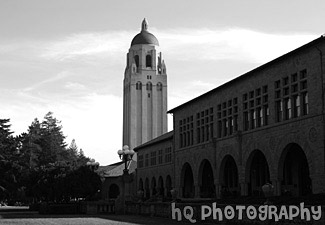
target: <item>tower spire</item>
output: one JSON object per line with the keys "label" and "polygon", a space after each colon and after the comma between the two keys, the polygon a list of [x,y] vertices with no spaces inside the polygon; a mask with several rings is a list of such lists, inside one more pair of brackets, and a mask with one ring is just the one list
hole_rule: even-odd
{"label": "tower spire", "polygon": [[148,24],[146,19],[144,18],[142,22],[142,27],[141,31],[147,31],[148,27]]}

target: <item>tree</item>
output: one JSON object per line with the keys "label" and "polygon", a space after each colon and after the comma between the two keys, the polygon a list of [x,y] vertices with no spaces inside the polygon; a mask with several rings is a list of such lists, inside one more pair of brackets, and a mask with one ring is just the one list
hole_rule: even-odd
{"label": "tree", "polygon": [[27,132],[14,137],[10,129],[10,119],[0,119],[0,200],[9,199],[16,201],[25,193],[36,200],[59,201],[72,197],[88,197],[96,193],[100,186],[97,174],[87,168],[86,164],[90,159],[84,155],[82,149],[79,149],[74,138],[68,148],[65,142],[65,137],[62,130],[61,122],[54,117],[52,112],[48,112],[41,123],[36,117],[28,128]]}
{"label": "tree", "polygon": [[17,154],[18,147],[16,139],[12,136],[12,132],[10,130],[11,125],[7,123],[9,123],[11,119],[0,119],[0,178],[1,176],[0,183],[0,199],[8,198],[14,194],[18,187],[16,178],[19,173],[21,169],[18,163]]}

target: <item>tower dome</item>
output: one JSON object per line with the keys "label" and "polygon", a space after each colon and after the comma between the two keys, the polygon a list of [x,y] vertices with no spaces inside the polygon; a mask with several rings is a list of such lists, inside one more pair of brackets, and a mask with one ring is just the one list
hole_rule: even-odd
{"label": "tower dome", "polygon": [[149,32],[148,31],[148,24],[145,18],[142,22],[142,27],[141,32],[136,35],[133,39],[131,43],[131,46],[139,44],[149,44],[159,46],[159,43],[157,39],[154,35]]}

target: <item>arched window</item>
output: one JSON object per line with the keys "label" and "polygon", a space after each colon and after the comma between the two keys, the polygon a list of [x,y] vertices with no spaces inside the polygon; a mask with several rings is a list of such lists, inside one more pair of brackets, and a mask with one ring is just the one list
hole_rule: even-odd
{"label": "arched window", "polygon": [[146,55],[146,67],[152,67],[152,59],[151,55]]}
{"label": "arched window", "polygon": [[136,85],[136,90],[142,90],[142,83],[141,82],[137,82]]}
{"label": "arched window", "polygon": [[149,81],[146,85],[146,90],[152,90],[152,83],[150,82]]}
{"label": "arched window", "polygon": [[158,82],[160,83],[157,83],[157,91],[162,91],[162,83]]}
{"label": "arched window", "polygon": [[137,67],[139,67],[139,57],[140,56],[136,55],[134,57],[135,62]]}

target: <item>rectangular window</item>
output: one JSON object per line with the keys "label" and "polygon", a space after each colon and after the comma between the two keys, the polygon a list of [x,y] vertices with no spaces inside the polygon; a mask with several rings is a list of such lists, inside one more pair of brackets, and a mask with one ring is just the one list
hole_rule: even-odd
{"label": "rectangular window", "polygon": [[230,117],[228,118],[229,130],[229,131],[230,136],[233,132],[233,126],[234,126],[232,117]]}
{"label": "rectangular window", "polygon": [[157,165],[156,164],[156,152],[154,151],[155,152],[151,152],[150,156],[151,154],[151,166]]}
{"label": "rectangular window", "polygon": [[282,112],[283,114],[282,102],[283,101],[280,100],[276,101],[276,120],[277,122],[281,122],[282,120]]}
{"label": "rectangular window", "polygon": [[293,74],[291,76],[291,81],[292,83],[297,81],[297,73]]}
{"label": "rectangular window", "polygon": [[218,132],[217,136],[218,134],[218,138],[221,138],[222,136],[222,122],[220,119],[218,122],[218,127],[217,128]]}
{"label": "rectangular window", "polygon": [[302,103],[303,115],[308,115],[309,113],[308,97],[308,93],[307,92],[303,92],[305,93],[302,93]]}
{"label": "rectangular window", "polygon": [[264,86],[263,87],[263,94],[267,93],[268,91],[268,86],[266,85]]}
{"label": "rectangular window", "polygon": [[226,136],[227,134],[227,128],[228,126],[227,119],[224,119],[223,122],[223,136]]}
{"label": "rectangular window", "polygon": [[303,81],[301,81],[300,84],[300,90],[304,90],[307,89],[307,81],[305,80]]}
{"label": "rectangular window", "polygon": [[295,118],[300,116],[300,97],[299,95],[295,95],[294,97],[293,95],[293,117]]}
{"label": "rectangular window", "polygon": [[166,163],[171,162],[171,158],[172,160],[171,155],[171,147],[169,147],[165,149],[165,161]]}
{"label": "rectangular window", "polygon": [[301,71],[300,72],[300,79],[305,79],[307,75],[307,70],[305,69]]}
{"label": "rectangular window", "polygon": [[263,108],[264,125],[268,125],[269,121],[269,116],[270,114],[268,105],[264,105]]}
{"label": "rectangular window", "polygon": [[213,123],[210,123],[210,137],[213,138],[214,136],[213,127]]}
{"label": "rectangular window", "polygon": [[148,167],[149,165],[149,154],[145,154],[145,167]]}
{"label": "rectangular window", "polygon": [[243,101],[247,101],[248,97],[247,94],[244,94],[243,97]]}
{"label": "rectangular window", "polygon": [[280,88],[280,82],[282,81],[279,80],[275,82],[275,89]]}
{"label": "rectangular window", "polygon": [[210,132],[209,125],[206,125],[205,129],[206,127],[206,141],[209,141],[210,136]]}
{"label": "rectangular window", "polygon": [[275,93],[275,97],[277,98],[281,98],[281,90],[277,90]]}
{"label": "rectangular window", "polygon": [[201,141],[201,139],[200,128],[197,128],[197,143],[200,143]]}
{"label": "rectangular window", "polygon": [[249,117],[248,112],[244,112],[244,129],[246,132],[249,128]]}
{"label": "rectangular window", "polygon": [[163,162],[163,150],[159,150],[158,153],[158,164],[162,164]]}
{"label": "rectangular window", "polygon": [[250,118],[251,116],[250,121],[251,121],[250,128],[253,129],[256,127],[256,115],[255,110],[251,110],[250,113]]}
{"label": "rectangular window", "polygon": [[234,117],[234,130],[235,132],[238,131],[238,117],[236,114]]}
{"label": "rectangular window", "polygon": [[284,115],[284,119],[286,120],[291,119],[291,100],[290,98],[286,98],[285,100],[284,98],[284,110],[285,108]]}
{"label": "rectangular window", "polygon": [[205,130],[203,126],[201,128],[201,141],[204,142],[205,138]]}
{"label": "rectangular window", "polygon": [[263,126],[261,125],[263,124],[262,121],[263,116],[262,118],[262,112],[261,108],[257,108],[256,112],[257,118],[257,127]]}
{"label": "rectangular window", "polygon": [[289,79],[290,78],[287,77],[283,78],[283,84],[284,86],[288,85],[289,81]]}
{"label": "rectangular window", "polygon": [[139,155],[138,158],[138,162],[139,168],[142,168],[143,166],[143,155]]}

